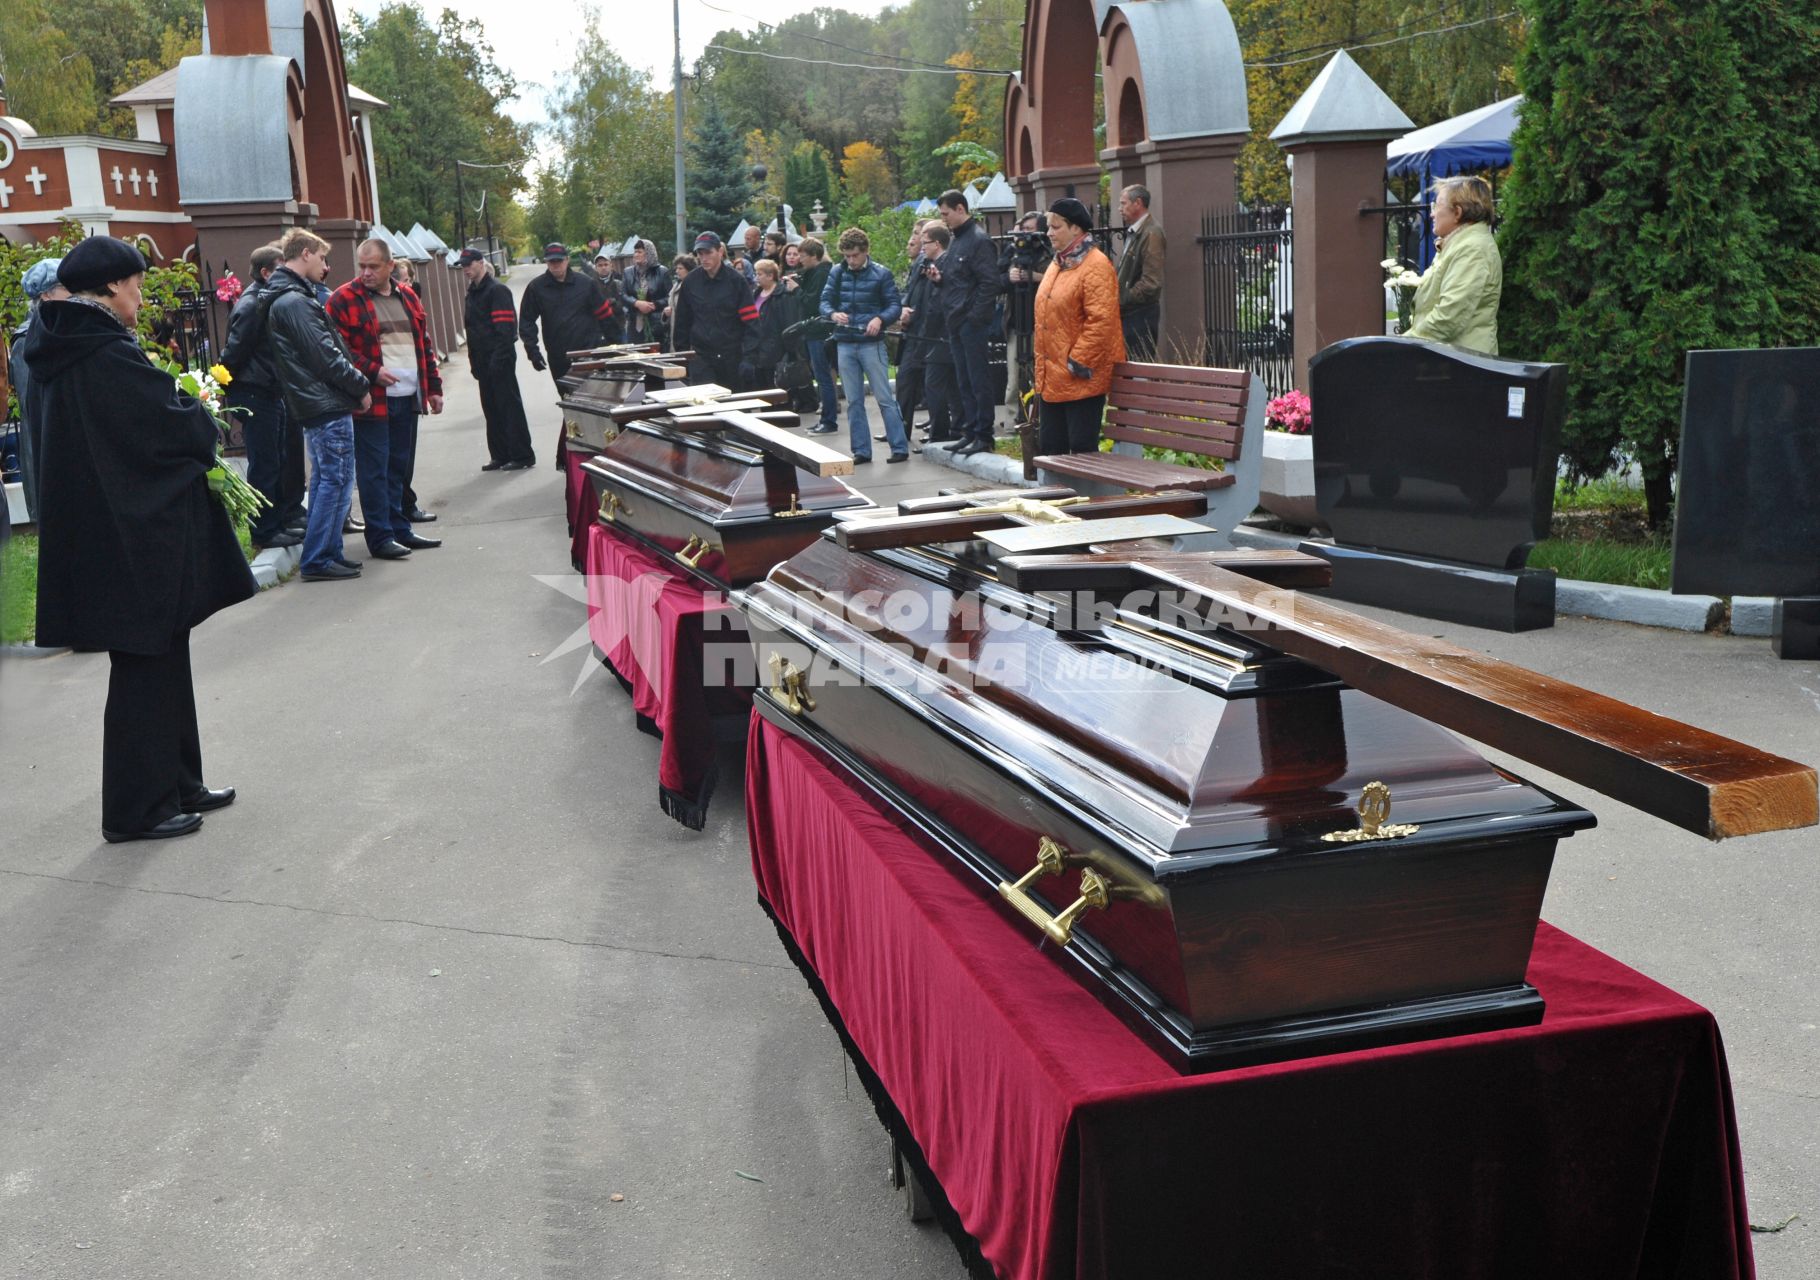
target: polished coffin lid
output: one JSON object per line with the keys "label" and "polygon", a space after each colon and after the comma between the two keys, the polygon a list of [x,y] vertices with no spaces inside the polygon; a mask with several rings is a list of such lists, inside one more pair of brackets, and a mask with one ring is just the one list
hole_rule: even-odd
{"label": "polished coffin lid", "polygon": [[695,575],[721,588],[743,585],[759,577],[825,527],[836,511],[867,507],[871,502],[837,476],[814,475],[706,421],[685,422],[666,416],[623,423],[599,455],[583,464],[598,495],[599,519],[636,538]]}
{"label": "polished coffin lid", "polygon": [[678,383],[685,375],[684,370],[657,360],[580,361],[558,381],[565,439],[577,440],[598,451],[618,433],[619,426],[611,414],[614,409],[643,402],[647,394]]}
{"label": "polished coffin lid", "polygon": [[1081,603],[1076,610],[998,586],[990,559],[979,545],[854,554],[824,535],[740,597],[749,614],[800,645],[787,657],[817,682],[858,680],[931,722],[954,741],[1102,831],[1159,880],[1231,860],[1339,853],[1322,835],[1359,826],[1358,805],[1365,784],[1384,781],[1393,792],[1393,822],[1421,824],[1426,839],[1459,837],[1477,828],[1502,837],[1547,828],[1558,833],[1591,823],[1591,816],[1497,769],[1445,730],[1354,690],[1307,664],[1220,630],[1157,619],[1144,600],[1127,609]]}

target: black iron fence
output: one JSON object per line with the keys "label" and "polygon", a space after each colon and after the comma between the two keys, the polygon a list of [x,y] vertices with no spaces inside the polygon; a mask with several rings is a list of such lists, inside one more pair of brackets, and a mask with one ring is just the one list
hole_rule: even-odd
{"label": "black iron fence", "polygon": [[1213,367],[1250,369],[1258,374],[1271,395],[1283,394],[1294,386],[1293,301],[1293,257],[1289,210],[1286,206],[1233,206],[1205,213],[1197,242],[1201,250],[1204,287],[1204,347],[1201,358]]}

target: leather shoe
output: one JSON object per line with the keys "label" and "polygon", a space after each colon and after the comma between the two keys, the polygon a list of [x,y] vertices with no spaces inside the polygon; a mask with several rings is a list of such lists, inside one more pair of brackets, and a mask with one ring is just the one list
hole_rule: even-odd
{"label": "leather shoe", "polygon": [[254,544],[262,549],[281,548],[299,545],[303,541],[300,536],[287,531],[262,536],[253,540]]}
{"label": "leather shoe", "polygon": [[227,807],[236,800],[236,791],[232,786],[216,789],[204,788],[180,800],[182,810],[186,813],[197,814]]}
{"label": "leather shoe", "polygon": [[342,532],[346,534],[355,534],[364,532],[366,526],[363,520],[350,517],[344,521]]}
{"label": "leather shoe", "polygon": [[163,839],[190,834],[200,829],[203,819],[198,813],[183,812],[175,815],[149,828],[135,832],[115,832],[103,828],[103,839],[109,843],[121,843],[144,839]]}
{"label": "leather shoe", "polygon": [[495,460],[481,466],[480,471],[487,472],[499,470],[507,466],[504,461]]}
{"label": "leather shoe", "polygon": [[872,464],[873,458],[869,455],[864,456],[856,456],[851,460],[857,465],[863,465]]}
{"label": "leather shoe", "polygon": [[302,581],[332,581],[357,579],[362,575],[359,567],[335,561],[314,570],[306,569],[300,574]]}
{"label": "leather shoe", "polygon": [[906,462],[908,459],[908,453],[892,453],[886,460],[887,464],[897,464]]}
{"label": "leather shoe", "polygon": [[439,516],[435,513],[428,512],[420,508],[413,508],[408,514],[407,518],[412,523],[428,523],[436,521]]}
{"label": "leather shoe", "polygon": [[395,540],[389,540],[384,543],[369,549],[369,554],[374,557],[390,560],[399,560],[408,557],[411,553],[410,549]]}
{"label": "leather shoe", "polygon": [[515,471],[529,469],[535,465],[534,462],[520,461],[510,461],[500,465],[499,471]]}
{"label": "leather shoe", "polygon": [[413,532],[404,535],[397,539],[397,543],[409,549],[430,549],[442,546],[442,540],[417,534]]}
{"label": "leather shoe", "polygon": [[813,434],[832,434],[838,430],[838,426],[823,424],[819,424],[808,429],[808,433]]}

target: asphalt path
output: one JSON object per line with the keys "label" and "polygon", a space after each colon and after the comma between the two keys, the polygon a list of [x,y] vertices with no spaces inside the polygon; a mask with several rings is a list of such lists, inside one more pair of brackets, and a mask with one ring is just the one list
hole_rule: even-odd
{"label": "asphalt path", "polygon": [[[98,785],[105,654],[7,661],[0,668],[0,1271],[6,1277],[446,1277],[651,1278],[960,1277],[958,1258],[935,1227],[911,1225],[887,1182],[887,1143],[827,1024],[753,898],[734,750],[703,833],[688,832],[656,807],[657,743],[635,731],[628,699],[588,656],[563,524],[551,383],[520,364],[541,465],[522,474],[479,473],[484,440],[472,380],[459,357],[449,363],[450,412],[423,422],[418,487],[445,545],[397,563],[373,561],[356,583],[287,583],[204,624],[192,646],[208,781],[240,788],[239,801],[178,842],[111,846],[100,842]],[[1820,998],[1816,994],[1816,838],[1811,831],[1712,845],[1523,765],[1520,771],[1598,812],[1602,825],[1562,844],[1548,896],[1546,918],[1715,1010],[1731,1061],[1753,1222],[1787,1228],[1754,1237],[1763,1280],[1804,1280],[1820,1272]],[[1564,619],[1554,630],[1510,637],[1380,614],[1790,756],[1820,761],[1820,667],[1774,661],[1764,642]],[[885,501],[962,479],[921,460],[886,469],[882,452],[857,483]]]}

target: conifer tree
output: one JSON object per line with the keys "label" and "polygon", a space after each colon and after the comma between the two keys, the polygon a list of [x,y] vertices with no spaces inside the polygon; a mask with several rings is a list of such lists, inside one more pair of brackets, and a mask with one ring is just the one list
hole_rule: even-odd
{"label": "conifer tree", "polygon": [[1563,455],[1583,475],[1602,475],[1621,450],[1642,466],[1651,523],[1660,526],[1668,517],[1679,432],[1685,356],[1690,349],[1762,345],[1776,314],[1764,260],[1771,220],[1747,201],[1763,177],[1765,126],[1745,91],[1739,43],[1726,21],[1725,0],[1687,0],[1669,7],[1652,0],[1524,0],[1531,40],[1518,73],[1526,100],[1515,137],[1512,177],[1500,192],[1505,269],[1500,347],[1509,356],[1565,363],[1570,373]]}
{"label": "conifer tree", "polygon": [[743,143],[724,116],[716,100],[710,95],[705,101],[695,136],[689,144],[689,166],[686,177],[691,227],[696,232],[711,230],[725,237],[745,215],[754,193]]}

